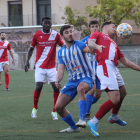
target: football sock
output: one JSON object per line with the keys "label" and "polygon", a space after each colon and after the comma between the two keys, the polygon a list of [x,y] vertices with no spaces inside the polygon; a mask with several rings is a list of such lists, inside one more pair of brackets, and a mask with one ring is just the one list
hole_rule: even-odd
{"label": "football sock", "polygon": [[93,94],[92,103],[93,104],[95,103],[99,100],[95,98]]}
{"label": "football sock", "polygon": [[110,100],[107,101],[101,105],[98,111],[95,115],[95,117],[99,120],[108,112],[114,107],[114,105],[112,101]]}
{"label": "football sock", "polygon": [[75,129],[78,128],[74,125],[76,124],[72,117],[70,113],[69,114],[67,117],[62,117],[64,118],[60,117],[73,129]]}
{"label": "football sock", "polygon": [[35,88],[34,95],[34,101],[33,99],[34,103],[34,107],[32,108],[38,109],[38,103],[41,92],[37,92]]}
{"label": "football sock", "polygon": [[94,124],[98,123],[99,120],[94,116],[93,119],[90,120],[90,122]]}
{"label": "football sock", "polygon": [[8,74],[5,74],[5,81],[6,87],[4,88],[8,88],[9,84],[9,78],[10,80],[9,76],[9,72]]}
{"label": "football sock", "polygon": [[53,112],[55,112],[55,105],[58,97],[60,93],[61,92],[55,93],[57,92],[53,92],[54,102],[53,108]]}
{"label": "football sock", "polygon": [[80,114],[80,119],[86,120],[85,119],[86,113],[87,101],[83,100],[79,101],[78,103]]}
{"label": "football sock", "polygon": [[86,113],[88,113],[89,115],[90,111],[92,105],[93,99],[93,95],[90,95],[88,92],[86,98],[87,100],[87,102]]}
{"label": "football sock", "polygon": [[118,114],[119,111],[123,100],[125,98],[121,99],[120,98],[120,102],[112,108],[112,113],[114,114]]}
{"label": "football sock", "polygon": [[113,120],[115,120],[119,119],[119,115],[117,114],[113,114],[112,112],[112,116],[111,114]]}

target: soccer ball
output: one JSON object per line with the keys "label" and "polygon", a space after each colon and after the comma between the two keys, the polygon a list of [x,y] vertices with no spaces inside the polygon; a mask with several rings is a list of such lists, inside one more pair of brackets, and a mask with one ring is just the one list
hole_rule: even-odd
{"label": "soccer ball", "polygon": [[116,31],[118,36],[119,37],[123,39],[125,38],[129,38],[132,34],[132,27],[127,23],[123,23],[118,26]]}

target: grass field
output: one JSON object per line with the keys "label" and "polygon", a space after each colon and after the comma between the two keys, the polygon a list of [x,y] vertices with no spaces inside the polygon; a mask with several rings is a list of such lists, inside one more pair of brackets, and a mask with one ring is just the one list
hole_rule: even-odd
{"label": "grass field", "polygon": [[[38,116],[36,119],[32,119],[30,115],[31,115],[31,111],[33,106],[33,93],[35,88],[34,77],[34,71],[29,71],[27,74],[23,71],[10,71],[10,83],[9,87],[10,91],[5,91],[4,77],[4,73],[2,73],[2,84],[0,88],[0,140],[24,140],[22,139],[29,140],[77,140],[75,139],[84,140],[89,140],[96,139],[90,132],[89,128],[82,129],[80,133],[59,133],[59,130],[64,129],[69,126],[63,122],[59,116],[59,120],[55,121],[52,120],[51,113],[53,105],[53,96],[51,86],[45,84],[42,91],[39,103]],[[123,127],[116,124],[109,124],[107,120],[111,113],[106,114],[100,122],[99,127],[100,140],[140,140],[140,74],[139,72],[124,68],[120,70],[125,82],[128,94],[124,101],[119,113],[122,118],[129,124]],[[79,117],[78,101],[77,97],[66,107],[71,113],[75,121],[77,122]],[[102,93],[102,95],[100,99],[97,103],[92,106],[91,114],[94,115],[102,103],[106,101],[108,97],[106,93]],[[67,79],[67,75],[66,73],[63,82],[62,80],[62,85],[66,84]]]}

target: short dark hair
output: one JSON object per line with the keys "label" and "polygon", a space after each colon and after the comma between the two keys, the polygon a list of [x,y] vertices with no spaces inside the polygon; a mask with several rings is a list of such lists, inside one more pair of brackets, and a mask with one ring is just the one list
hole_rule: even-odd
{"label": "short dark hair", "polygon": [[101,28],[102,30],[104,26],[107,25],[113,24],[117,27],[116,23],[112,22],[114,21],[109,20],[109,21],[104,22]]}
{"label": "short dark hair", "polygon": [[60,35],[63,36],[63,31],[69,28],[71,28],[71,25],[63,25],[60,30]]}
{"label": "short dark hair", "polygon": [[43,17],[42,19],[42,23],[45,19],[47,20],[51,20],[51,18],[49,17]]}
{"label": "short dark hair", "polygon": [[98,20],[92,20],[89,22],[89,26],[90,28],[91,24],[98,24],[100,27],[100,24]]}
{"label": "short dark hair", "polygon": [[0,35],[3,33],[4,33],[6,32],[1,32]]}

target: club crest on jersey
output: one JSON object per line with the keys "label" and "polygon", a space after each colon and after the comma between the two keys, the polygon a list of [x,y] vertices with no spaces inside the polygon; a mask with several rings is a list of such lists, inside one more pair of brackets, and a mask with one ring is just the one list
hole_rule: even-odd
{"label": "club crest on jersey", "polygon": [[40,36],[41,38],[43,37],[41,36]]}
{"label": "club crest on jersey", "polygon": [[75,50],[74,55],[77,55],[77,51],[76,52]]}

